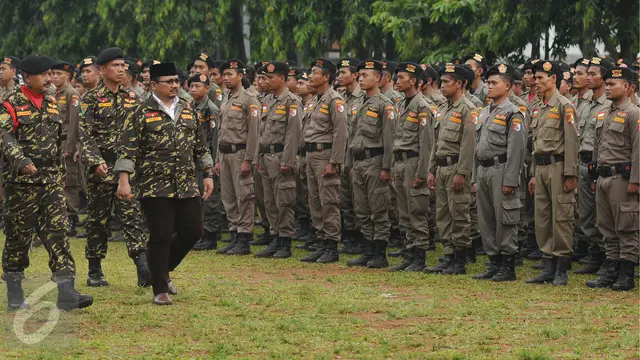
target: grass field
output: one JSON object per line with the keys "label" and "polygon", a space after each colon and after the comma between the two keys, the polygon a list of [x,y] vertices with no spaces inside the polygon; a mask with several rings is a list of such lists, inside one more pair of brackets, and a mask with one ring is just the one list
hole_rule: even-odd
{"label": "grass field", "polygon": [[[94,359],[183,359],[193,358],[224,359],[238,358],[275,359],[307,358],[312,359],[638,359],[640,328],[638,291],[624,293],[586,288],[583,283],[592,276],[570,275],[570,285],[565,287],[527,285],[522,281],[535,273],[528,262],[518,269],[518,282],[499,284],[472,280],[469,275],[450,277],[347,268],[344,255],[339,264],[326,265],[304,264],[297,260],[307,252],[295,251],[294,258],[283,261],[192,252],[172,276],[179,291],[172,306],[158,307],[151,304],[152,291],[135,287],[135,270],[123,243],[111,244],[104,268],[110,288],[86,289],[87,262],[84,258],[84,240],[72,239],[72,247],[77,263],[79,288],[95,297],[95,305],[85,310],[63,313],[50,336],[38,344],[28,346],[16,340],[12,327],[14,314],[6,312],[5,284],[2,284],[2,329],[0,359],[52,359],[71,358]],[[46,250],[37,247],[32,253],[32,265],[27,272],[27,294],[44,283],[48,275]],[[469,268],[471,274],[482,271],[485,256]],[[33,317],[38,321],[46,319],[45,310]],[[429,253],[428,264],[436,262],[436,254]],[[54,290],[48,298],[56,299]]]}

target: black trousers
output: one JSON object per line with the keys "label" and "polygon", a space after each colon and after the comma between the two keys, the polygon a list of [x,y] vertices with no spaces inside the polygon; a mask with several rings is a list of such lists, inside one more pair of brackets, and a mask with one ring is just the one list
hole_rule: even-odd
{"label": "black trousers", "polygon": [[159,198],[145,198],[141,199],[142,208],[149,227],[150,237],[148,244],[148,259],[154,295],[168,292],[168,273],[176,268],[195,244],[202,237],[204,226],[201,199],[197,197],[185,199]]}

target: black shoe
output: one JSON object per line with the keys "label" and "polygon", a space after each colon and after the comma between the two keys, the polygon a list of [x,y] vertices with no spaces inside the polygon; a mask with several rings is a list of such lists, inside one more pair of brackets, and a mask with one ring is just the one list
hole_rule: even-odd
{"label": "black shoe", "polygon": [[282,239],[278,237],[279,238],[276,238],[269,244],[267,248],[262,251],[255,254],[254,256],[258,258],[267,258],[271,257],[276,253],[277,253],[280,248]]}
{"label": "black shoe", "polygon": [[321,257],[316,260],[316,263],[321,263],[321,264],[338,262],[339,260],[338,245],[337,241],[329,240],[325,240],[325,250]]}
{"label": "black shoe", "polygon": [[[410,248],[412,249],[404,249],[400,251],[403,257],[403,261],[400,263],[390,267],[389,268],[390,271],[402,271],[406,269],[408,267],[412,265],[415,259],[415,251],[414,253],[415,248]],[[390,256],[390,252],[388,255]]]}
{"label": "black shoe", "polygon": [[341,235],[341,239],[342,247],[339,248],[339,253],[348,253],[346,252],[351,250],[349,249],[355,245],[355,240],[352,235],[353,232],[348,230],[343,230]]}
{"label": "black shoe", "polygon": [[310,227],[308,235],[303,244],[300,244],[296,245],[297,250],[298,249],[305,249],[309,250],[309,247],[315,244],[316,240],[316,235],[317,231],[314,227]]}
{"label": "black shoe", "polygon": [[454,254],[447,254],[449,255],[445,255],[440,259],[438,264],[434,267],[427,267],[425,271],[429,273],[441,273],[444,269],[448,268],[451,263],[452,263],[454,258]]}
{"label": "black shoe", "polygon": [[466,274],[466,268],[467,254],[470,252],[476,252],[470,248],[468,249],[459,249],[455,251],[454,256],[454,260],[446,269],[442,270],[441,274],[446,275],[459,275]]}
{"label": "black shoe", "polygon": [[373,243],[375,243],[374,254],[372,259],[365,265],[369,268],[387,268],[389,265],[388,260],[386,254],[387,242],[378,240]]}
{"label": "black shoe", "polygon": [[237,233],[237,242],[235,247],[227,252],[226,251],[226,255],[235,255],[242,256],[251,254],[250,242],[253,237],[252,233]]}
{"label": "black shoe", "polygon": [[543,270],[545,268],[545,264],[543,260],[542,262],[541,262],[537,264],[532,265],[531,268],[535,270]]}
{"label": "black shoe", "polygon": [[315,262],[320,258],[321,258],[325,251],[325,242],[322,240],[317,240],[316,244],[316,248],[312,253],[307,256],[300,259],[301,262],[307,262],[311,263]]}
{"label": "black shoe", "polygon": [[[593,261],[593,255],[589,254],[589,255],[579,258],[578,262],[581,264],[585,265],[588,264]],[[574,259],[573,261],[575,261]],[[572,258],[573,260],[573,257]]]}
{"label": "black shoe", "polygon": [[404,239],[401,234],[400,230],[398,229],[391,228],[389,242],[387,246],[389,248],[400,248],[404,247],[405,240]]}
{"label": "black shoe", "polygon": [[[593,254],[588,257],[590,257],[590,261],[586,263],[582,269],[575,270],[573,274],[596,274],[602,266],[604,260],[605,254],[601,253],[596,253],[598,254]],[[583,258],[580,262],[582,262]]]}
{"label": "black shoe", "polygon": [[148,265],[147,254],[146,250],[139,253],[137,258],[133,261],[136,267],[137,273],[137,282],[139,287],[150,287],[151,283],[150,273]]}
{"label": "black shoe", "polygon": [[512,281],[516,281],[515,262],[515,256],[502,255],[502,259],[500,267],[498,272],[493,276],[492,281],[497,282]]}
{"label": "black shoe", "polygon": [[489,264],[486,271],[482,273],[476,275],[471,278],[479,280],[487,280],[491,279],[498,273],[502,263],[502,257],[503,256],[499,255],[488,256],[489,260]]}
{"label": "black shoe", "polygon": [[300,227],[297,231],[296,236],[297,241],[305,242],[308,240],[309,236],[310,223],[309,219],[300,219]]}
{"label": "black shoe", "polygon": [[105,287],[109,285],[105,278],[101,268],[101,259],[97,258],[92,259],[88,259],[89,265],[89,270],[87,282],[87,286],[92,287]]}
{"label": "black shoe", "polygon": [[426,250],[418,248],[413,248],[414,260],[412,264],[404,269],[404,271],[411,272],[423,272],[426,268]]}
{"label": "black shoe", "polygon": [[476,251],[475,249],[470,249],[466,254],[465,260],[466,264],[474,264],[477,262],[477,258]]}
{"label": "black shoe", "polygon": [[214,250],[217,249],[217,245],[218,233],[205,231],[202,236],[200,240],[196,243],[192,249],[196,251]]}
{"label": "black shoe", "polygon": [[268,228],[267,230],[264,234],[259,235],[257,239],[250,241],[250,245],[260,246],[263,245],[269,245],[273,240],[277,238],[277,236],[274,236],[270,235]]}
{"label": "black shoe", "polygon": [[364,252],[360,257],[346,261],[347,266],[360,266],[365,267],[369,261],[373,259],[375,243],[371,241],[364,240],[363,243]]}
{"label": "black shoe", "polygon": [[523,265],[523,261],[522,257],[518,251],[514,256],[514,262],[515,266],[521,266]]}
{"label": "black shoe", "polygon": [[606,259],[603,265],[604,270],[602,275],[601,275],[596,279],[590,280],[585,283],[587,287],[592,288],[610,288],[617,280],[619,276],[620,262],[616,260],[612,260]]}
{"label": "black shoe", "polygon": [[606,272],[606,268],[608,265],[608,261],[605,256],[603,263],[600,268],[596,273],[597,276],[603,276]]}
{"label": "black shoe", "polygon": [[107,241],[110,242],[125,242],[125,238],[123,232],[121,231],[117,231],[113,236],[109,237]]}
{"label": "black shoe", "polygon": [[345,250],[345,254],[352,255],[357,255],[361,254],[365,251],[365,247],[363,243],[363,238],[362,233],[358,230],[354,230],[356,231],[351,232],[351,246],[350,246],[346,249]]}
{"label": "black shoe", "polygon": [[574,243],[574,247],[571,259],[573,261],[578,261],[588,256],[589,254],[588,250],[589,246],[589,244],[585,241],[575,241]]}
{"label": "black shoe", "polygon": [[619,276],[616,282],[612,286],[613,291],[630,291],[635,287],[635,283],[634,272],[636,264],[631,261],[620,259],[620,267]]}
{"label": "black shoe", "polygon": [[238,235],[236,231],[230,231],[230,240],[227,246],[224,247],[216,251],[216,254],[225,254],[231,250],[237,245],[238,239]]}
{"label": "black shoe", "polygon": [[93,303],[93,297],[89,295],[80,294],[75,288],[74,279],[67,279],[58,283],[58,290],[57,307],[62,310],[82,309],[92,305]]}
{"label": "black shoe", "polygon": [[544,254],[538,249],[536,247],[536,249],[528,254],[525,258],[531,260],[538,260],[542,259]]}
{"label": "black shoe", "polygon": [[537,284],[544,284],[553,282],[555,277],[556,271],[556,263],[555,258],[543,258],[544,270],[537,276],[535,278],[527,279],[524,283]]}
{"label": "black shoe", "polygon": [[292,256],[291,247],[291,240],[292,239],[283,237],[284,238],[281,238],[280,246],[276,253],[273,256],[273,258],[282,259],[286,258],[290,258]]}
{"label": "black shoe", "polygon": [[25,302],[23,290],[22,285],[23,274],[14,272],[5,272],[3,277],[6,282],[7,286],[7,290],[8,310],[12,311],[14,310],[25,309],[30,306]]}
{"label": "black shoe", "polygon": [[568,277],[567,272],[569,269],[571,262],[571,258],[567,257],[556,257],[556,271],[555,276],[553,281],[553,285],[568,285]]}

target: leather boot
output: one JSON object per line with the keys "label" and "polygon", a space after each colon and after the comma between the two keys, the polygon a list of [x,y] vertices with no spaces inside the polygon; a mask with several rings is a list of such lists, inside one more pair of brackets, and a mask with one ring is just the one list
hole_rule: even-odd
{"label": "leather boot", "polygon": [[610,260],[605,260],[605,265],[603,274],[596,279],[587,281],[586,286],[590,288],[610,288],[617,280],[619,276],[620,264],[619,260]]}
{"label": "leather boot", "polygon": [[391,228],[390,233],[389,243],[387,245],[388,248],[401,248],[403,247],[405,242],[403,237],[402,239],[401,234],[401,233],[399,229],[397,229]]}
{"label": "leather boot", "polygon": [[476,275],[471,278],[479,280],[487,280],[491,279],[498,273],[502,263],[502,257],[503,256],[499,255],[488,256],[489,260],[489,264],[486,271],[482,273]]}
{"label": "leather boot", "polygon": [[230,231],[230,241],[227,246],[224,247],[216,251],[216,254],[225,254],[231,250],[237,245],[238,239],[238,235],[236,231]]}
{"label": "leather boot", "polygon": [[454,253],[454,259],[452,263],[445,269],[440,272],[444,275],[459,275],[466,274],[466,268],[467,256],[468,252],[476,252],[471,248],[467,249],[457,249]]}
{"label": "leather boot", "polygon": [[89,295],[80,294],[75,288],[75,284],[74,279],[66,279],[58,282],[58,290],[57,307],[62,310],[82,309],[92,305],[93,303],[93,297]]}
{"label": "leather boot", "polygon": [[304,241],[304,242],[305,243],[296,245],[297,250],[298,249],[306,249],[308,250],[310,246],[314,245],[316,241],[316,234],[317,230],[313,227],[310,227],[309,230],[308,235]]}
{"label": "leather boot", "polygon": [[440,259],[438,264],[434,267],[428,267],[426,268],[426,272],[431,273],[441,273],[444,269],[448,268],[453,261],[454,259],[454,254],[448,254],[446,255],[445,255]]}
{"label": "leather boot", "polygon": [[315,246],[316,250],[315,250],[310,254],[307,256],[300,259],[301,262],[308,262],[312,263],[317,261],[324,254],[325,250],[325,241],[323,240],[317,240]]}
{"label": "leather boot", "polygon": [[596,273],[597,276],[602,276],[606,273],[606,269],[608,265],[608,259],[606,259],[606,255],[605,257],[602,264],[600,268]]}
{"label": "leather boot", "polygon": [[109,285],[104,276],[103,272],[101,268],[101,259],[97,258],[88,259],[89,265],[89,270],[87,282],[87,286],[92,287],[104,287]]}
{"label": "leather boot", "polygon": [[367,265],[367,263],[373,259],[375,243],[371,241],[364,240],[364,252],[359,258],[353,259],[347,261],[347,266],[361,266],[363,267]]}
{"label": "leather boot", "polygon": [[556,270],[556,263],[555,258],[543,258],[544,270],[537,276],[535,278],[527,279],[524,283],[537,284],[541,284],[550,283],[554,281]]}
{"label": "leather boot", "polygon": [[543,261],[537,264],[532,265],[531,268],[535,270],[544,270],[545,268],[545,264],[544,259]]}
{"label": "leather boot", "polygon": [[30,306],[25,302],[24,295],[22,287],[22,280],[24,276],[22,273],[14,272],[5,272],[3,278],[6,282],[7,286],[7,296],[8,304],[7,308],[11,311],[21,309],[25,309]]}
{"label": "leather boot", "polygon": [[302,242],[306,242],[308,240],[309,234],[310,224],[310,220],[301,218],[299,219],[300,225],[299,231],[297,231],[297,240]]}
{"label": "leather boot", "polygon": [[150,273],[148,265],[147,254],[146,250],[141,252],[140,252],[134,261],[136,267],[137,275],[137,283],[139,287],[149,287],[151,284]]}
{"label": "leather boot", "polygon": [[574,244],[573,252],[572,257],[572,261],[578,261],[583,258],[589,255],[589,244],[585,241],[575,241]]}
{"label": "leather boot", "polygon": [[354,240],[352,237],[352,231],[347,230],[343,230],[341,236],[341,240],[342,246],[338,249],[339,253],[347,253],[354,244],[353,245]]}
{"label": "leather boot", "polygon": [[374,254],[372,259],[367,264],[367,268],[387,268],[389,265],[388,260],[386,254],[387,242],[378,240],[373,243],[375,243]]}
{"label": "leather boot", "polygon": [[475,264],[477,261],[476,249],[471,248],[471,250],[467,252],[466,251],[466,255],[465,260],[466,264]]}
{"label": "leather boot", "polygon": [[538,260],[542,259],[544,254],[536,247],[534,250],[525,256],[526,259],[533,260]]}
{"label": "leather boot", "polygon": [[497,273],[493,276],[492,281],[498,282],[511,281],[516,281],[515,262],[515,256],[502,255],[502,259],[500,267]]}
{"label": "leather boot", "polygon": [[253,233],[237,233],[237,243],[235,247],[227,252],[226,255],[237,255],[242,256],[251,254],[250,243],[253,237]]}
{"label": "leather boot", "polygon": [[277,236],[272,236],[270,233],[269,229],[265,229],[265,233],[258,235],[257,239],[253,240],[250,241],[250,245],[254,245],[259,246],[266,245],[270,244],[273,240],[277,238]]}
{"label": "leather boot", "polygon": [[[403,249],[401,252],[403,257],[403,261],[400,263],[390,267],[389,268],[390,271],[402,271],[406,269],[408,267],[413,264],[415,256],[415,252],[413,251],[417,248],[411,248],[409,249]],[[390,252],[389,255],[390,257]]]}
{"label": "leather boot", "polygon": [[618,278],[616,282],[612,286],[613,291],[628,291],[632,290],[635,286],[634,270],[635,270],[636,263],[631,261],[620,259],[620,269]]}
{"label": "leather boot", "polygon": [[351,240],[352,242],[350,247],[346,249],[345,253],[349,255],[356,255],[364,253],[363,238],[361,231],[359,230],[355,230],[351,232]]}
{"label": "leather boot", "polygon": [[477,234],[477,236],[473,237],[472,242],[473,248],[477,256],[483,255],[487,255],[483,247],[482,240],[480,234]]}
{"label": "leather boot", "polygon": [[281,245],[282,239],[278,237],[279,238],[276,238],[269,244],[267,248],[262,251],[255,254],[255,257],[260,258],[268,258],[273,256],[279,250]]}
{"label": "leather boot", "polygon": [[291,247],[291,238],[283,237],[281,238],[280,239],[280,246],[276,253],[273,256],[273,258],[282,259],[286,258],[290,258],[292,256]]}
{"label": "leather boot", "polygon": [[601,267],[605,257],[605,253],[597,253],[595,254],[591,254],[591,261],[586,264],[582,269],[575,270],[573,274],[596,274]]}
{"label": "leather boot", "polygon": [[523,264],[523,260],[521,255],[520,252],[515,252],[517,253],[513,255],[514,259],[515,266],[522,266]]}
{"label": "leather boot", "polygon": [[556,271],[555,276],[553,281],[553,285],[567,285],[568,281],[568,277],[567,272],[569,269],[571,262],[571,258],[567,257],[556,257]]}
{"label": "leather boot", "polygon": [[217,248],[217,244],[216,237],[215,233],[210,233],[206,231],[205,231],[202,236],[200,240],[196,243],[192,249],[192,250],[197,251],[203,251]]}
{"label": "leather boot", "polygon": [[404,257],[407,250],[405,247],[401,248],[397,251],[389,251],[387,255],[389,256],[387,257],[395,257],[393,258],[400,257]]}
{"label": "leather boot", "polygon": [[412,264],[406,268],[405,267],[404,271],[411,272],[423,272],[426,268],[426,250],[418,248],[413,248],[414,260]]}
{"label": "leather boot", "polygon": [[337,241],[329,240],[325,240],[325,250],[321,257],[316,260],[316,263],[321,263],[321,264],[338,262],[339,260],[338,245]]}

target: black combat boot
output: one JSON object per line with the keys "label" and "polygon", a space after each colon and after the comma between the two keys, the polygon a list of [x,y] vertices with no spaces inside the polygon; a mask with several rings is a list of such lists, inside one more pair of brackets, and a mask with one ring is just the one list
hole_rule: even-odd
{"label": "black combat boot", "polygon": [[553,285],[567,285],[568,281],[568,277],[567,272],[569,269],[571,262],[571,258],[567,257],[557,257],[556,270],[555,276],[553,281]]}
{"label": "black combat boot", "polygon": [[492,280],[496,282],[512,281],[516,281],[515,262],[516,264],[515,256],[502,255],[501,264],[498,272],[493,276]]}
{"label": "black combat boot", "polygon": [[203,251],[208,250],[217,249],[217,233],[209,232],[205,230],[200,240],[196,243],[192,249],[196,251]]}
{"label": "black combat boot", "polygon": [[602,266],[605,257],[605,253],[595,253],[591,255],[591,260],[587,263],[585,265],[582,269],[575,270],[573,274],[596,274]]}
{"label": "black combat boot", "polygon": [[597,276],[602,276],[606,273],[606,269],[608,265],[608,259],[606,259],[606,254],[605,257],[603,261],[602,265],[598,271],[596,273]]}
{"label": "black combat boot", "polygon": [[479,233],[477,235],[472,238],[472,243],[475,254],[479,256],[482,255],[486,255],[482,242],[482,239]]}
{"label": "black combat boot", "polygon": [[446,269],[442,270],[441,274],[446,275],[459,275],[466,274],[466,270],[467,256],[469,252],[475,253],[475,250],[471,248],[467,249],[459,249],[454,252],[454,257],[453,261]]}
{"label": "black combat boot", "polygon": [[498,273],[502,263],[502,255],[494,255],[488,257],[489,260],[489,264],[486,271],[482,273],[476,275],[471,278],[481,280],[487,280],[491,279]]}
{"label": "black combat boot", "polygon": [[404,239],[401,234],[400,230],[398,229],[391,228],[390,231],[389,243],[387,245],[388,248],[401,248],[403,247],[405,242]]}
{"label": "black combat boot", "polygon": [[404,271],[411,272],[423,272],[426,268],[426,250],[418,248],[413,248],[414,259],[411,265],[404,269]]}
{"label": "black combat boot", "polygon": [[30,306],[25,302],[23,290],[22,285],[23,274],[16,272],[5,272],[3,278],[6,282],[7,286],[7,296],[8,304],[7,308],[11,311],[21,309],[25,309]]}
{"label": "black combat boot", "polygon": [[58,290],[57,307],[62,310],[82,309],[92,305],[93,303],[93,297],[89,295],[80,294],[75,288],[74,279],[65,279],[58,282]]}
{"label": "black combat boot", "polygon": [[337,241],[331,240],[325,240],[325,250],[321,257],[316,260],[316,263],[320,263],[322,264],[338,262],[339,260],[338,245]]}
{"label": "black combat boot", "polygon": [[353,259],[347,261],[347,266],[361,266],[363,267],[367,265],[367,263],[373,259],[374,253],[375,243],[372,241],[363,240],[363,245],[364,249],[363,254],[359,258]]}
{"label": "black combat boot", "polygon": [[291,245],[291,238],[283,237],[280,240],[280,246],[276,253],[273,256],[273,258],[280,259],[289,258],[292,256]]}
{"label": "black combat boot", "polygon": [[250,241],[250,245],[255,245],[257,246],[266,245],[270,244],[273,240],[277,238],[277,236],[274,236],[270,234],[270,232],[269,228],[266,228],[263,234],[259,235],[257,239],[253,240]]}
{"label": "black combat boot", "polygon": [[353,237],[353,232],[348,230],[343,230],[341,236],[341,240],[342,246],[338,249],[339,253],[352,253],[353,251],[353,247],[356,246],[355,241]]}
{"label": "black combat boot", "polygon": [[262,251],[255,254],[255,257],[260,258],[268,258],[273,256],[280,248],[282,240],[279,236],[278,238],[276,238],[269,244],[267,248]]}
{"label": "black combat boot", "polygon": [[571,256],[572,261],[578,261],[588,256],[589,254],[589,244],[585,241],[575,241],[573,250],[572,257]]}
{"label": "black combat boot", "polygon": [[236,231],[230,231],[230,240],[227,246],[224,247],[216,251],[216,254],[225,254],[231,250],[237,245],[238,239],[238,235]]}
{"label": "black combat boot", "polygon": [[251,254],[250,243],[253,237],[253,233],[237,233],[237,242],[235,247],[227,252],[226,255],[237,255],[242,256]]}
{"label": "black combat boot", "polygon": [[373,258],[365,265],[369,268],[387,268],[389,265],[388,260],[386,254],[387,242],[378,240],[374,242],[375,244]]}
{"label": "black combat boot", "polygon": [[527,279],[524,283],[537,284],[541,284],[550,283],[554,280],[556,272],[556,263],[555,258],[543,258],[544,270],[537,276],[535,278]]}
{"label": "black combat boot", "polygon": [[150,273],[148,265],[147,254],[146,250],[140,252],[134,261],[136,267],[138,280],[137,281],[139,287],[149,287],[151,284]]}
{"label": "black combat boot", "polygon": [[449,267],[453,262],[454,260],[454,254],[447,254],[440,258],[440,259],[438,263],[435,267],[428,267],[426,268],[426,272],[431,273],[440,273],[445,269]]}
{"label": "black combat boot", "polygon": [[472,249],[466,253],[465,262],[467,264],[474,264],[477,262],[477,258],[476,251],[474,248],[470,248]]}
{"label": "black combat boot", "polygon": [[363,236],[360,230],[354,230],[352,234],[353,243],[353,247],[347,251],[348,256],[349,255],[358,255],[363,253],[364,251]]}
{"label": "black combat boot", "polygon": [[[401,251],[403,259],[404,260],[400,263],[390,267],[389,268],[390,271],[402,271],[404,270],[413,264],[415,257],[415,255],[414,250],[417,248],[412,248],[408,249],[404,249]],[[391,256],[391,253],[389,253],[389,256]]]}
{"label": "black combat boot", "polygon": [[299,230],[298,230],[296,235],[297,237],[297,241],[305,242],[308,240],[309,234],[310,224],[310,220],[305,218],[300,218],[299,221],[300,225]]}
{"label": "black combat boot", "polygon": [[604,271],[597,279],[586,281],[586,286],[590,288],[610,288],[617,280],[619,276],[620,264],[619,260],[612,260],[606,259],[604,265]]}
{"label": "black combat boot", "polygon": [[318,239],[316,237],[315,249],[312,253],[307,256],[300,259],[301,262],[307,262],[312,263],[317,261],[324,254],[326,246],[324,240]]}
{"label": "black combat boot", "polygon": [[618,278],[616,282],[612,286],[613,291],[630,291],[635,287],[635,283],[634,272],[636,264],[632,261],[620,259],[620,269]]}
{"label": "black combat boot", "polygon": [[390,257],[404,257],[407,250],[404,246],[396,251],[389,251],[387,255]]}
{"label": "black combat boot", "polygon": [[540,251],[538,247],[536,246],[532,251],[525,256],[526,259],[533,260],[538,260],[542,259],[544,254]]}
{"label": "black combat boot", "polygon": [[97,258],[88,259],[89,265],[89,270],[87,282],[87,286],[92,287],[104,287],[109,285],[104,276],[103,272],[101,268],[101,259]]}

